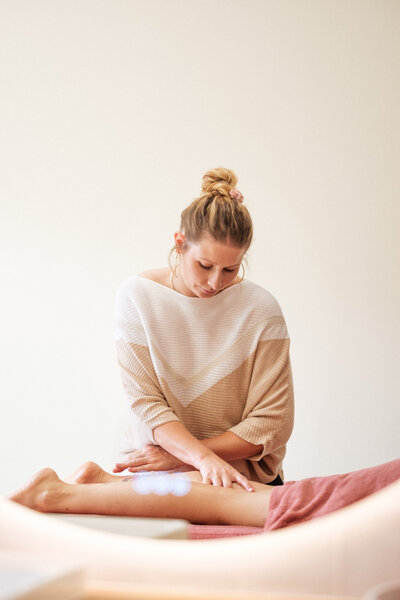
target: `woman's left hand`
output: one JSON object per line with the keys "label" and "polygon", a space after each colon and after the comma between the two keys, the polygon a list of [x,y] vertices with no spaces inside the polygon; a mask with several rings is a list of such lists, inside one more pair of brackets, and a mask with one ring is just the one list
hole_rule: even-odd
{"label": "woman's left hand", "polygon": [[120,473],[126,469],[132,473],[142,471],[165,471],[173,469],[177,469],[183,467],[184,463],[171,454],[160,446],[151,445],[147,445],[139,450],[134,451],[126,455],[126,459],[122,462],[117,463],[112,471],[115,473]]}

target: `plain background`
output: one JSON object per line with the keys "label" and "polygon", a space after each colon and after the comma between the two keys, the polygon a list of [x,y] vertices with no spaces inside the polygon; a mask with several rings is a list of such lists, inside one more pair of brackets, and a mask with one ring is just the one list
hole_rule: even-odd
{"label": "plain background", "polygon": [[62,477],[90,458],[111,469],[128,405],[120,381],[113,339],[113,307],[116,290],[125,278],[146,269],[165,266],[182,209],[199,194],[203,172],[218,165],[234,169],[254,221],[255,237],[249,255],[248,278],[271,290],[281,305],[289,328],[296,403],[295,426],[284,464],[286,479],[348,471],[399,457],[399,362],[400,250],[399,246],[400,150],[400,2],[391,0],[282,0],[115,0],[27,1],[12,0],[0,2],[1,83],[0,104],[1,130],[1,202],[0,491],[7,494],[40,467],[53,466]]}

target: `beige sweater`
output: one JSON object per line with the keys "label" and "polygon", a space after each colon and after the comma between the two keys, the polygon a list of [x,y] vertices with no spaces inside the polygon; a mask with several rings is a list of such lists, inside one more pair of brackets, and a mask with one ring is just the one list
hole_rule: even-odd
{"label": "beige sweater", "polygon": [[284,318],[278,303],[270,293],[258,285],[247,280],[228,288],[211,298],[188,297],[151,280],[138,276],[134,276],[124,281],[117,294],[115,309],[115,337],[123,384],[130,406],[130,418],[121,452],[127,452],[155,442],[152,433],[154,427],[179,419],[197,439],[209,438],[229,430],[244,440],[264,447],[257,456],[231,462],[235,467],[250,479],[267,483],[280,474],[283,480],[282,462],[293,426],[294,409],[293,390],[289,350],[290,343]]}

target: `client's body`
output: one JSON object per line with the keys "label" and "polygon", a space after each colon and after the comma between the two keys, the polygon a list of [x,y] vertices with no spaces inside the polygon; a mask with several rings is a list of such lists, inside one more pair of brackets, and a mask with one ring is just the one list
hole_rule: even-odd
{"label": "client's body", "polygon": [[255,492],[248,492],[235,483],[232,487],[221,487],[203,483],[199,471],[168,475],[174,479],[188,478],[192,481],[186,495],[139,493],[135,484],[140,474],[127,477],[111,475],[94,463],[84,463],[66,482],[61,480],[52,469],[41,470],[18,492],[9,499],[41,512],[86,513],[108,515],[186,519],[193,523],[263,527],[268,531],[319,517],[344,507],[376,492],[400,478],[400,458],[384,464],[345,474],[310,478],[274,487],[252,481]]}

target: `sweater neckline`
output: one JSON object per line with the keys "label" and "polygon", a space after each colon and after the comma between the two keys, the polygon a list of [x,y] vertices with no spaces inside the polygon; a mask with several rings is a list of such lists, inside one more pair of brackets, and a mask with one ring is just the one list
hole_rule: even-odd
{"label": "sweater neckline", "polygon": [[194,296],[187,296],[171,288],[153,280],[139,275],[135,275],[136,278],[147,281],[156,286],[165,290],[170,293],[185,299],[184,301],[200,301],[205,300],[211,302],[220,297],[227,295],[227,293],[234,289],[239,288],[245,284],[249,284],[247,279],[242,280],[241,282],[228,287],[223,290],[216,295],[209,298],[202,298]]}

